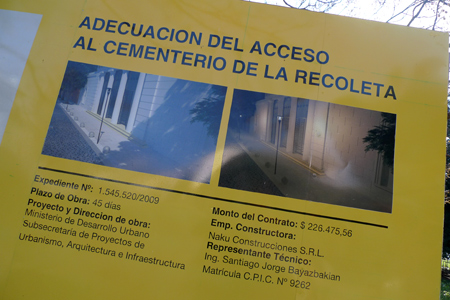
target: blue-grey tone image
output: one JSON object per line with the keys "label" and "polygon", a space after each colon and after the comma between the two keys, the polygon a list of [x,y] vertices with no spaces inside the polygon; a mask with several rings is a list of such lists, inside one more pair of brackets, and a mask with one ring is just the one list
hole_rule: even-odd
{"label": "blue-grey tone image", "polygon": [[63,80],[43,149],[42,154],[62,158],[140,172],[205,183],[210,181],[226,91],[226,87],[143,73],[73,62],[69,61]]}
{"label": "blue-grey tone image", "polygon": [[291,97],[236,89],[234,91],[219,183],[223,187],[350,207],[389,213],[392,211],[394,182],[394,158],[396,123],[396,115],[389,113],[347,106],[297,97]]}

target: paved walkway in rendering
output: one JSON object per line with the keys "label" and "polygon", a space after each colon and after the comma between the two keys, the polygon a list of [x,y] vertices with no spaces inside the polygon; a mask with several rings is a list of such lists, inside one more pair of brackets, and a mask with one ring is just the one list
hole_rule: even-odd
{"label": "paved walkway in rendering", "polygon": [[75,127],[70,118],[66,114],[61,106],[58,103],[55,107],[54,111],[43,148],[42,154],[90,163],[98,164],[102,164],[102,159],[99,151],[95,151],[86,139],[84,135]]}
{"label": "paved walkway in rendering", "polygon": [[57,102],[44,146],[43,154],[63,158],[134,171],[200,182],[210,182],[211,170],[205,170],[205,172],[197,172],[202,169],[198,165],[192,166],[182,166],[177,162],[172,161],[161,153],[155,151],[147,145],[129,140],[128,136],[123,134],[108,124],[108,119],[103,122],[100,117],[85,110],[82,106]]}
{"label": "paved walkway in rendering", "polygon": [[[269,181],[275,185],[278,191],[284,196],[292,198],[308,200],[316,202],[326,203],[383,212],[390,212],[392,204],[392,197],[375,197],[369,193],[365,193],[350,186],[346,187],[337,183],[325,175],[321,175],[313,171],[306,168],[285,154],[280,150],[276,156],[276,148],[272,146],[257,140],[252,137],[247,135],[243,135],[239,138],[233,138],[228,134],[226,145],[224,152],[224,165],[221,174],[219,185],[237,189],[264,193],[278,195],[278,192],[265,191],[264,185]],[[231,176],[227,174],[227,170],[236,170],[231,174],[239,174],[237,170],[241,169],[250,174],[259,172],[250,170],[250,168],[257,168],[265,174],[265,179],[260,181],[237,177],[234,181]],[[253,164],[245,163],[239,158],[247,156],[253,160]],[[277,168],[275,173],[275,159],[277,162]]]}

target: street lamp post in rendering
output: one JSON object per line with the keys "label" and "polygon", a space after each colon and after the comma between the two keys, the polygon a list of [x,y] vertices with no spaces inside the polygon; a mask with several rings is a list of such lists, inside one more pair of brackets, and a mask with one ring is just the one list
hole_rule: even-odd
{"label": "street lamp post in rendering", "polygon": [[281,128],[282,116],[278,116],[277,118],[278,122],[278,132],[276,144],[276,155],[275,160],[274,173],[276,176],[277,167],[277,163],[278,153],[280,137],[281,132]]}

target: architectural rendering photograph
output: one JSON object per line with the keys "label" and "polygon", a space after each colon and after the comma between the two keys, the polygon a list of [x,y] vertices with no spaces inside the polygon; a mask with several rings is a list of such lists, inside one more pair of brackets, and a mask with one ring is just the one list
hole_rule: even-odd
{"label": "architectural rendering photograph", "polygon": [[226,87],[162,76],[87,64],[70,61],[67,66],[46,138],[42,154],[62,158],[140,172],[205,183],[209,183],[211,175],[226,91]]}
{"label": "architectural rendering photograph", "polygon": [[260,93],[243,90],[234,90],[233,99],[224,152],[219,185],[223,187],[356,208],[388,213],[392,212],[396,115],[388,113],[329,103],[307,99]]}

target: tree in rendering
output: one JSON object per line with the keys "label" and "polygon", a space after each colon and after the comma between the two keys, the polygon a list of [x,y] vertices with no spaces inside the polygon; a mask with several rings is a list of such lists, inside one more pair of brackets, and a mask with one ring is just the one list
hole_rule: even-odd
{"label": "tree in rendering", "polygon": [[194,107],[190,111],[191,117],[191,123],[198,122],[202,122],[207,129],[207,134],[212,137],[217,138],[219,133],[220,125],[225,98],[227,88],[223,86],[213,85],[210,90],[207,97],[196,103]]}
{"label": "tree in rendering", "polygon": [[67,103],[69,102],[76,103],[77,101],[80,90],[86,85],[87,81],[87,77],[88,73],[95,71],[97,67],[92,65],[69,61],[67,66],[61,86],[60,94],[63,101]]}
{"label": "tree in rendering", "polygon": [[367,136],[363,138],[363,142],[367,144],[365,148],[365,152],[373,150],[376,151],[382,155],[384,163],[393,168],[394,160],[395,137],[396,121],[396,115],[388,113],[382,113],[382,120],[381,124],[368,131]]}

